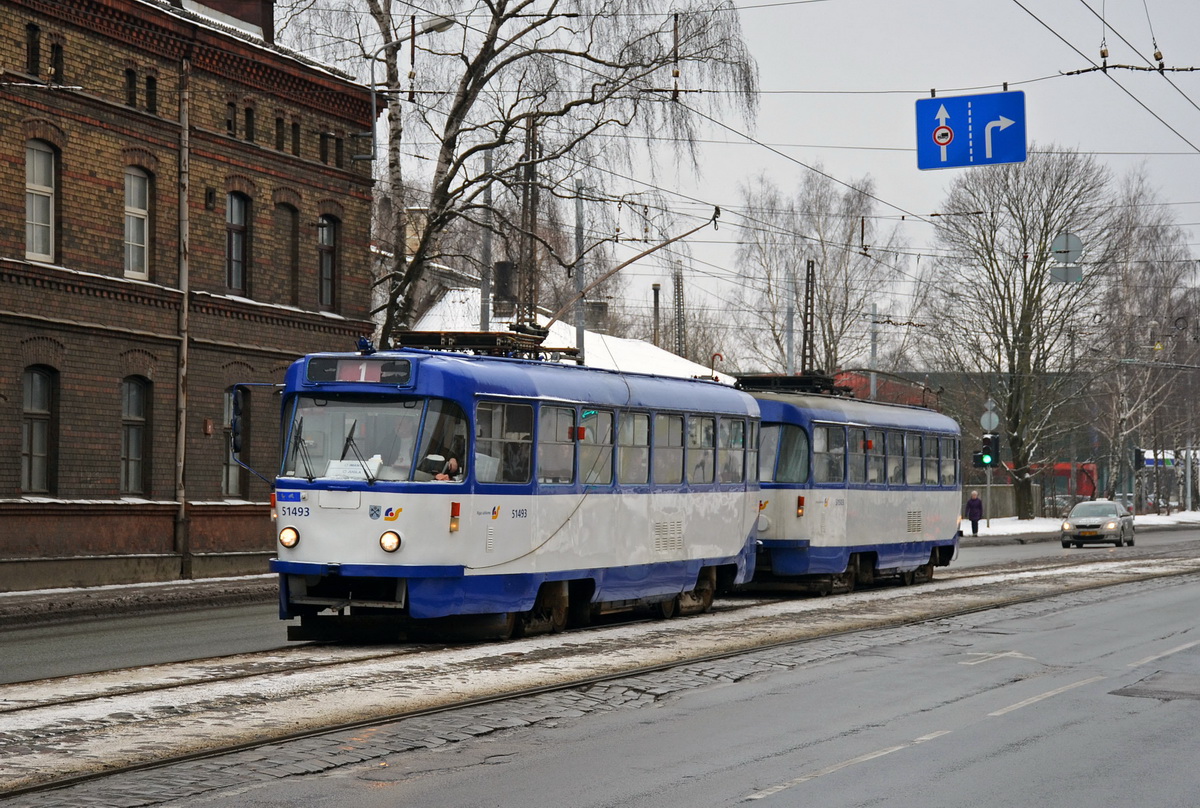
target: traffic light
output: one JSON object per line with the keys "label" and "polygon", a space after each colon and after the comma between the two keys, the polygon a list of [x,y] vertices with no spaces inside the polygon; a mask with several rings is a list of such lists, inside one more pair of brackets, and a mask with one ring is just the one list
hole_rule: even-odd
{"label": "traffic light", "polygon": [[999,465],[999,436],[993,433],[983,434],[980,456],[981,466],[988,467]]}
{"label": "traffic light", "polygon": [[974,452],[972,455],[972,461],[973,467],[978,468],[984,468],[985,466],[983,459],[983,452]]}

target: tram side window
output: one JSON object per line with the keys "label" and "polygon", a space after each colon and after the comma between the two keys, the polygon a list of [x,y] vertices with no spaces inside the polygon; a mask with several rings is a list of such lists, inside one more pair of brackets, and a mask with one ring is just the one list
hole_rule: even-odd
{"label": "tram side window", "polygon": [[644,484],[648,482],[649,466],[649,415],[644,413],[635,413],[623,412],[620,417],[618,429],[618,452],[619,464],[618,481],[623,484]]}
{"label": "tram side window", "polygon": [[904,452],[904,433],[889,431],[886,435],[886,454],[887,482],[891,485],[903,485],[905,481]]}
{"label": "tram side window", "polygon": [[593,485],[610,485],[613,479],[613,413],[609,411],[584,409],[581,415],[580,472],[583,483]]}
{"label": "tram side window", "polygon": [[809,482],[809,453],[810,445],[808,434],[801,426],[786,424],[782,426],[779,448],[779,458],[775,474],[775,482],[796,484]]}
{"label": "tram side window", "polygon": [[923,441],[924,447],[924,481],[926,486],[934,486],[938,484],[939,480],[939,475],[938,438],[930,436],[925,436]]}
{"label": "tram side window", "polygon": [[718,465],[720,469],[720,483],[737,483],[742,482],[744,475],[743,469],[745,452],[745,422],[741,420],[722,418],[719,422]]}
{"label": "tram side window", "polygon": [[476,435],[476,479],[481,482],[521,483],[529,481],[531,468],[533,408],[528,405],[493,402],[480,402],[477,408]]}
{"label": "tram side window", "polygon": [[941,484],[945,486],[957,484],[957,463],[958,453],[957,440],[950,438],[943,438],[940,440],[941,446]]}
{"label": "tram side window", "polygon": [[813,431],[813,448],[814,482],[821,483],[842,483],[845,479],[845,461],[846,439],[844,428],[838,426],[816,426]]}
{"label": "tram side window", "polygon": [[692,416],[688,420],[688,441],[687,464],[689,469],[688,483],[712,483],[714,479],[714,457],[715,423],[713,418]]}
{"label": "tram side window", "polygon": [[851,429],[849,445],[849,482],[854,483],[865,483],[867,479],[867,432],[862,429]]}
{"label": "tram side window", "polygon": [[782,430],[782,424],[763,424],[759,432],[758,471],[760,482],[775,482],[776,464],[779,457],[779,449]]}
{"label": "tram side window", "polygon": [[662,485],[674,485],[682,482],[684,449],[683,448],[683,417],[678,415],[660,415],[655,416],[654,427],[653,474],[655,483]]}
{"label": "tram side window", "polygon": [[867,483],[874,485],[882,485],[885,481],[885,456],[884,451],[885,447],[883,431],[867,431]]}
{"label": "tram side window", "polygon": [[465,478],[467,462],[466,454],[468,429],[466,417],[459,405],[452,401],[432,398],[428,405],[418,453],[420,460],[413,476],[416,481],[460,481]]}
{"label": "tram side window", "polygon": [[748,424],[748,436],[746,440],[746,450],[747,456],[746,460],[747,480],[750,482],[758,482],[758,442],[759,422],[753,421]]}
{"label": "tram side window", "polygon": [[571,484],[574,480],[575,446],[575,412],[573,408],[543,406],[540,410],[537,465],[537,475],[540,483],[551,484]]}
{"label": "tram side window", "polygon": [[905,452],[905,484],[910,485],[920,485],[922,481],[922,436],[917,434],[905,434]]}

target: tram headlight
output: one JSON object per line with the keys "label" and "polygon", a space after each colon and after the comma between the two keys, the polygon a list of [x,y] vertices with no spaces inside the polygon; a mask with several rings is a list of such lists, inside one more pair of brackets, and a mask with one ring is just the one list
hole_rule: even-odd
{"label": "tram headlight", "polygon": [[298,530],[293,527],[289,526],[281,529],[278,538],[280,544],[284,547],[289,549],[294,547],[298,544],[300,536]]}
{"label": "tram headlight", "polygon": [[397,551],[400,547],[402,543],[401,535],[394,531],[386,531],[380,537],[379,543],[382,549],[386,552],[391,553]]}

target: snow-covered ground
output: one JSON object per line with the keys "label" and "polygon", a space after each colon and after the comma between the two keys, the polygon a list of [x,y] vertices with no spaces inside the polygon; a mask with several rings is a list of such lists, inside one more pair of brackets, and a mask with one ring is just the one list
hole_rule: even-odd
{"label": "snow-covered ground", "polygon": [[[981,521],[979,527],[979,537],[1021,536],[1054,533],[1058,532],[1063,520],[1052,518],[1037,518],[1029,520],[1019,520],[1014,517],[1005,517],[988,520]],[[1169,516],[1155,515],[1139,515],[1135,517],[1135,528],[1149,528],[1167,526],[1200,526],[1200,511],[1175,512]],[[964,519],[963,524],[964,531],[969,534],[971,524]]]}

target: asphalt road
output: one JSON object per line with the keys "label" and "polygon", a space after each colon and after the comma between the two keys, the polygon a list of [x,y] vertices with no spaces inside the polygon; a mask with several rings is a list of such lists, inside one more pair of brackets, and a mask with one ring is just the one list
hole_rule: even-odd
{"label": "asphalt road", "polygon": [[[170,803],[179,808],[234,808],[336,804],[372,808],[417,805],[427,808],[652,806],[658,808],[743,805],[920,808],[1153,805],[1157,808],[1193,808],[1200,786],[1193,742],[1200,706],[1200,640],[1195,631],[1200,595],[1192,576],[1147,581],[1088,591],[892,630],[862,632],[804,644],[813,661],[750,676],[714,677],[713,684],[623,708],[577,713],[434,748],[253,785],[239,784]],[[304,748],[279,750],[303,766]],[[653,696],[657,680],[649,676],[640,685]]]}
{"label": "asphalt road", "polygon": [[[0,667],[1,684],[146,665],[222,656],[287,647],[286,623],[279,620],[275,603],[249,605],[212,609],[193,605],[181,607],[178,611],[139,615],[114,614],[85,621],[0,630],[5,662]],[[1059,557],[1075,560],[1094,554],[1130,553],[1130,549],[1099,546],[1063,550],[1056,541],[1024,544],[1005,544],[962,547],[950,570]],[[1174,546],[1200,540],[1200,529],[1169,531],[1139,532],[1137,549]]]}

